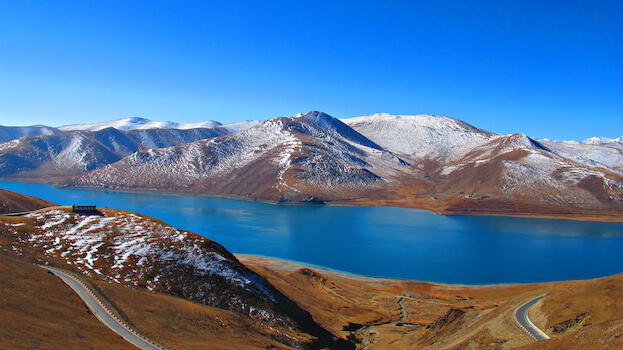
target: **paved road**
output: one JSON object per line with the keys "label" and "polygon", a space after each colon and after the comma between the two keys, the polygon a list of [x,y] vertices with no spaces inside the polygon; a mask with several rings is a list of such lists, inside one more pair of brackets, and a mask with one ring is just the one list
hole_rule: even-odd
{"label": "paved road", "polygon": [[77,279],[64,271],[54,268],[42,266],[63,280],[68,286],[72,288],[85,303],[89,309],[99,320],[116,333],[129,342],[141,349],[148,350],[163,350],[164,348],[155,345],[138,334],[123,322],[110,313],[105,307],[85,285]]}
{"label": "paved road", "polygon": [[514,316],[517,323],[537,341],[542,341],[551,338],[531,322],[528,316],[528,310],[542,298],[546,295],[544,294],[535,298],[524,304],[515,310]]}

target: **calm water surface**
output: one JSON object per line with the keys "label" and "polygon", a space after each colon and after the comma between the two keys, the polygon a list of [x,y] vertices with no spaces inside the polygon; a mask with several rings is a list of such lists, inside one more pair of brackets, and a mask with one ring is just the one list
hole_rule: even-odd
{"label": "calm water surface", "polygon": [[58,189],[45,184],[0,181],[0,188],[31,195],[64,205],[79,204],[116,208],[134,211],[160,219],[173,226],[195,232],[218,242],[234,253],[256,254],[303,262],[363,275],[468,284],[534,282],[592,278],[623,272],[623,224],[540,219],[485,217],[455,217],[439,216],[423,210],[382,207],[347,207],[278,205],[219,198],[77,189]]}

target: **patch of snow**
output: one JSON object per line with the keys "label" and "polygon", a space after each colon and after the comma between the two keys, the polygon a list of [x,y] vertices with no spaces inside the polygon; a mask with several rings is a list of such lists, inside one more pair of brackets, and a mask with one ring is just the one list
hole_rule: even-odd
{"label": "patch of snow", "polygon": [[[236,269],[230,265],[226,258],[214,251],[208,251],[200,247],[206,240],[199,236],[189,238],[184,232],[154,221],[148,221],[144,218],[132,213],[120,212],[113,216],[82,216],[57,209],[43,212],[27,214],[25,218],[30,219],[38,229],[36,233],[31,235],[28,240],[33,244],[40,245],[45,255],[61,257],[83,271],[92,271],[101,275],[101,268],[96,263],[104,257],[112,255],[111,274],[111,280],[123,280],[136,285],[136,276],[147,274],[155,262],[166,265],[172,263],[190,267],[199,273],[222,276],[231,283],[252,291],[272,300],[275,299],[266,285],[254,275]],[[159,282],[159,276],[150,281],[152,290]]]}

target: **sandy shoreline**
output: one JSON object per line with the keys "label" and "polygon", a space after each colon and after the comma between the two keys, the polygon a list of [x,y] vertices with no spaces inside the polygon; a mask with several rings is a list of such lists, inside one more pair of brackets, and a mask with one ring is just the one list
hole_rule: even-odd
{"label": "sandy shoreline", "polygon": [[[471,284],[449,283],[408,279],[368,276],[353,273],[307,263],[260,255],[246,254],[234,254],[244,265],[257,266],[274,270],[291,272],[305,268],[313,270],[324,275],[349,279],[370,284],[384,284],[407,283],[424,284],[449,288],[482,288],[529,285],[539,283],[508,283],[486,284]],[[545,284],[551,282],[541,282]]]}
{"label": "sandy shoreline", "polygon": [[420,282],[422,281],[406,280],[360,275],[344,271],[332,269],[326,267],[300,262],[284,259],[260,255],[246,254],[234,254],[243,264],[247,264],[269,268],[274,270],[287,271],[295,271],[304,268],[311,269],[323,274],[371,282],[378,281],[407,281]]}

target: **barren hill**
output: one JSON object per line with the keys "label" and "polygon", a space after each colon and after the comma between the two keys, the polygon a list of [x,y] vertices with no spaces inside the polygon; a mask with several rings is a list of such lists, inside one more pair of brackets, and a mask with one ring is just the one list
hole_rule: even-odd
{"label": "barren hill", "polygon": [[[466,286],[380,279],[347,275],[326,270],[315,271],[294,263],[254,256],[240,256],[242,262],[267,277],[269,281],[312,313],[318,322],[335,333],[352,340],[359,349],[584,349],[592,350],[623,348],[621,332],[623,326],[622,305],[616,291],[623,287],[623,274],[590,280],[511,285]],[[546,294],[529,312],[529,318],[552,338],[538,343],[518,325],[513,316],[515,309],[538,295]]]}
{"label": "barren hill", "polygon": [[0,214],[17,213],[35,210],[55,205],[57,205],[51,202],[34,197],[13,192],[8,190],[0,189]]}
{"label": "barren hill", "polygon": [[272,339],[289,346],[300,347],[318,346],[347,347],[345,342],[340,343],[327,331],[316,324],[308,313],[282,294],[261,276],[245,267],[227,250],[215,242],[193,233],[175,229],[157,220],[133,213],[109,209],[102,210],[102,215],[83,216],[73,213],[68,209],[52,209],[18,217],[0,219],[0,249],[3,254],[15,253],[27,261],[55,265],[102,281],[169,295],[229,311],[251,319],[255,323],[264,325],[263,332]]}

